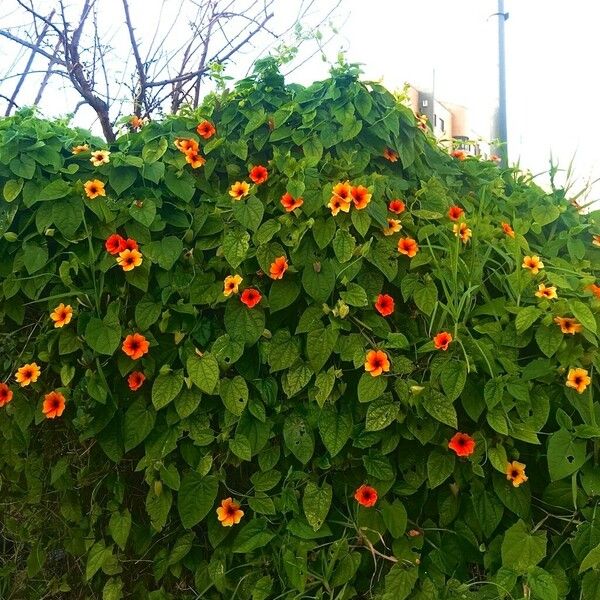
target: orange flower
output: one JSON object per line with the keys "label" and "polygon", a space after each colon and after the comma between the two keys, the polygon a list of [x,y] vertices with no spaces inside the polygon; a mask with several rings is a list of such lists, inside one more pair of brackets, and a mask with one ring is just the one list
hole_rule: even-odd
{"label": "orange flower", "polygon": [[122,348],[123,352],[133,360],[136,360],[148,353],[149,347],[149,343],[144,336],[138,333],[134,333],[126,336],[123,343]]}
{"label": "orange flower", "polygon": [[390,369],[390,363],[386,353],[379,350],[372,350],[367,353],[364,366],[366,372],[370,373],[370,375],[374,377],[379,376],[384,372],[388,372]]}
{"label": "orange flower", "polygon": [[574,369],[570,369],[567,377],[566,386],[574,389],[580,394],[584,392],[587,386],[591,384],[591,379],[588,374],[587,370],[580,368],[576,368]]}
{"label": "orange flower", "polygon": [[143,127],[145,123],[145,120],[136,115],[135,115],[130,118],[129,123],[133,129],[139,129]]}
{"label": "orange flower", "polygon": [[274,262],[270,265],[270,269],[269,274],[272,279],[282,279],[284,275],[288,268],[288,262],[285,256],[277,257]]}
{"label": "orange flower", "polygon": [[65,397],[59,392],[53,391],[44,396],[42,411],[46,418],[53,419],[62,415],[65,408]]}
{"label": "orange flower", "polygon": [[560,326],[562,333],[574,335],[582,331],[582,326],[576,319],[568,317],[557,317],[553,318],[555,323]]}
{"label": "orange flower", "polygon": [[138,371],[134,371],[128,376],[128,380],[127,378],[129,388],[133,391],[137,391],[143,384],[146,378],[142,372]]}
{"label": "orange flower", "polygon": [[465,222],[455,223],[453,226],[453,231],[455,236],[460,238],[463,243],[467,244],[472,235],[472,232]]}
{"label": "orange flower", "polygon": [[330,201],[327,206],[331,209],[332,216],[336,216],[341,211],[348,213],[350,210],[351,202],[343,199],[336,195],[333,195],[330,199]]}
{"label": "orange flower", "polygon": [[90,160],[94,167],[98,167],[104,164],[108,164],[110,161],[109,156],[110,158],[110,151],[102,150],[92,152]]}
{"label": "orange flower", "polygon": [[72,318],[73,310],[71,306],[60,303],[54,310],[50,315],[50,317],[54,322],[54,327],[57,328],[62,327],[69,324]]}
{"label": "orange flower", "polygon": [[587,286],[586,285],[586,289],[590,291],[596,298],[600,299],[600,286],[599,286],[595,284],[591,284]]}
{"label": "orange flower", "polygon": [[458,221],[462,216],[464,214],[464,210],[460,207],[456,205],[452,205],[449,209],[447,214],[449,218],[453,221]]}
{"label": "orange flower", "polygon": [[26,386],[37,381],[41,371],[40,367],[35,363],[26,364],[18,369],[16,376],[16,381],[20,384],[21,388]]}
{"label": "orange flower", "polygon": [[372,195],[366,187],[359,185],[351,188],[351,194],[354,205],[357,210],[361,210],[367,207],[370,201],[371,201]]}
{"label": "orange flower", "polygon": [[399,156],[397,152],[392,149],[388,147],[386,147],[383,152],[383,155],[388,161],[393,162],[397,162]]}
{"label": "orange flower", "polygon": [[467,158],[467,154],[465,150],[459,149],[455,149],[457,150],[452,151],[451,155],[452,157],[462,161],[466,159]]}
{"label": "orange flower", "polygon": [[515,237],[515,233],[510,224],[506,223],[507,222],[502,222],[501,225],[504,233],[510,237],[513,238]]}
{"label": "orange flower", "polygon": [[248,183],[244,181],[243,182],[237,181],[230,187],[229,195],[235,200],[240,200],[244,197],[248,195],[250,187]]}
{"label": "orange flower", "polygon": [[89,145],[85,144],[83,145],[77,145],[72,147],[72,154],[76,155],[80,153],[88,152],[89,150]]}
{"label": "orange flower", "polygon": [[197,133],[204,139],[209,139],[217,132],[214,126],[210,121],[204,120],[199,123],[196,129]]}
{"label": "orange flower", "polygon": [[520,485],[528,480],[528,478],[525,474],[526,465],[516,461],[514,461],[507,464],[505,472],[508,481],[511,481],[514,487],[519,487]]}
{"label": "orange flower", "polygon": [[405,211],[406,207],[404,202],[402,200],[398,199],[394,199],[389,202],[388,206],[388,210],[396,214],[400,214]]}
{"label": "orange flower", "polygon": [[125,243],[125,239],[118,234],[113,234],[105,241],[105,248],[108,253],[112,255],[116,255],[126,249]]}
{"label": "orange flower", "polygon": [[226,297],[230,296],[232,294],[237,294],[239,284],[244,280],[241,276],[236,274],[232,276],[227,276],[224,281],[224,292],[223,292]]}
{"label": "orange flower", "polygon": [[116,258],[118,264],[122,267],[123,271],[130,271],[137,267],[141,265],[143,260],[143,256],[138,250],[134,249],[132,250],[126,249],[119,253],[117,260]]}
{"label": "orange flower", "polygon": [[177,139],[174,143],[178,150],[183,153],[192,152],[196,153],[199,152],[199,145],[197,141],[192,139]]}
{"label": "orange flower", "polygon": [[433,341],[436,349],[444,351],[447,351],[450,343],[453,341],[453,336],[448,332],[441,332],[434,336]]}
{"label": "orange flower", "polygon": [[398,242],[398,252],[407,256],[411,258],[415,256],[419,250],[419,246],[415,240],[411,238],[401,238]]}
{"label": "orange flower", "polygon": [[249,173],[249,177],[254,183],[258,185],[264,183],[268,178],[269,174],[267,169],[263,165],[259,165],[252,168]]}
{"label": "orange flower", "polygon": [[493,162],[497,163],[501,162],[501,157],[495,154],[492,154],[489,160]]}
{"label": "orange flower", "polygon": [[379,294],[374,305],[376,310],[381,315],[385,317],[391,315],[394,311],[395,307],[394,300],[391,295],[385,294]]}
{"label": "orange flower", "polygon": [[554,286],[547,286],[543,283],[538,284],[538,291],[534,293],[536,297],[550,299],[557,299],[557,288]]}
{"label": "orange flower", "polygon": [[335,185],[332,190],[332,194],[339,197],[344,201],[350,203],[352,200],[352,187],[347,179],[345,182],[340,182]]}
{"label": "orange flower", "polygon": [[475,440],[472,437],[465,433],[457,432],[450,440],[447,447],[454,451],[458,456],[463,457],[470,456],[474,452],[476,444]]}
{"label": "orange flower", "polygon": [[363,484],[355,491],[354,497],[359,504],[366,507],[370,507],[374,506],[378,498],[378,494],[375,488],[367,485]]}
{"label": "orange flower", "polygon": [[387,227],[383,228],[383,232],[385,236],[389,236],[400,231],[402,228],[400,221],[396,219],[388,218],[387,221]]}
{"label": "orange flower", "polygon": [[544,265],[541,260],[538,256],[524,256],[522,267],[530,270],[531,274],[535,275],[538,274],[540,269],[544,268]]}
{"label": "orange flower", "polygon": [[427,131],[427,123],[428,119],[426,115],[416,114],[417,126],[417,127],[423,131]]}
{"label": "orange flower", "polygon": [[241,302],[245,304],[250,309],[257,305],[261,301],[262,297],[259,291],[253,288],[246,288],[242,293],[240,298]]}
{"label": "orange flower", "polygon": [[295,199],[287,192],[281,197],[280,202],[281,204],[287,212],[291,212],[303,204],[303,198],[301,197]]}
{"label": "orange flower", "polygon": [[10,402],[13,398],[13,392],[6,383],[0,383],[0,407],[3,407]]}
{"label": "orange flower", "polygon": [[244,513],[240,508],[240,504],[229,497],[221,501],[221,506],[216,509],[218,519],[223,527],[230,527],[239,523],[244,514]]}
{"label": "orange flower", "polygon": [[596,246],[600,247],[600,235],[593,235],[592,240],[592,244]]}
{"label": "orange flower", "polygon": [[99,196],[106,196],[105,185],[102,181],[96,179],[94,180],[89,180],[84,183],[84,188],[86,195],[89,199],[94,199]]}
{"label": "orange flower", "polygon": [[206,163],[206,159],[201,155],[197,152],[189,151],[185,153],[186,162],[191,165],[193,169],[198,168],[202,166]]}

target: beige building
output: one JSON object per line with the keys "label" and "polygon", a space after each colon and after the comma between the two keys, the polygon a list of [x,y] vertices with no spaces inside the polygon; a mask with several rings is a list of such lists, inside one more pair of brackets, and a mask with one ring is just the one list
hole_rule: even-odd
{"label": "beige building", "polygon": [[490,145],[483,138],[470,127],[468,109],[461,105],[440,101],[430,92],[424,92],[409,85],[406,89],[406,94],[409,104],[416,115],[423,115],[427,117],[429,126],[440,143],[450,151],[456,149],[464,149],[468,154],[488,158],[490,153]]}

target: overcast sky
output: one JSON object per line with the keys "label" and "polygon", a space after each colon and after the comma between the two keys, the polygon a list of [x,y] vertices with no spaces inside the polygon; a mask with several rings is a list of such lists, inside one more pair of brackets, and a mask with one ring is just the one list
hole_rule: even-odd
{"label": "overcast sky", "polygon": [[[591,0],[504,0],[510,16],[506,23],[509,148],[510,160],[535,173],[547,170],[550,153],[566,168],[575,154],[575,170],[581,180],[600,176],[599,152],[600,124],[596,109],[600,104],[600,83],[595,66],[600,55],[600,4]],[[488,137],[497,95],[497,17],[491,16],[498,9],[496,0],[343,0],[334,20],[340,34],[326,47],[330,59],[334,60],[339,49],[345,50],[349,61],[362,63],[366,78],[383,79],[387,87],[399,89],[407,81],[422,89],[431,89],[435,70],[435,91],[438,99],[465,105],[469,108],[471,124],[483,137]],[[152,35],[156,9],[162,4],[157,0],[130,0],[139,36]],[[326,77],[328,68],[317,56],[291,74],[291,79],[305,83]],[[71,103],[63,91],[56,89],[42,106],[48,115],[64,114]],[[103,0],[101,14],[111,16],[105,23],[117,28],[122,10],[121,0]],[[287,19],[298,0],[276,0],[279,20]],[[6,17],[9,0],[0,0],[0,26],[14,25],[14,16]],[[161,17],[165,21],[176,16],[179,4],[178,0],[169,0]],[[5,62],[11,59],[15,49],[10,42],[1,40],[0,55]],[[82,111],[75,117],[78,125],[90,125],[90,112]],[[237,77],[244,75],[247,61],[242,65],[231,65],[228,72]],[[596,186],[592,199],[600,198],[600,186]],[[331,0],[317,0],[321,7],[331,4]]]}

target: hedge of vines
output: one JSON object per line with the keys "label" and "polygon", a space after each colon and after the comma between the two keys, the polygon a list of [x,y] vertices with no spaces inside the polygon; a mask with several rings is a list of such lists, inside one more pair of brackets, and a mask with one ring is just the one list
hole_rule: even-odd
{"label": "hedge of vines", "polygon": [[112,145],[62,121],[46,121],[27,109],[0,121],[0,590],[1,598],[272,599],[600,599],[600,427],[598,330],[600,326],[600,212],[583,213],[560,188],[548,193],[515,169],[502,170],[494,162],[438,149],[424,121],[379,84],[360,82],[356,67],[341,64],[328,80],[305,87],[287,84],[268,59],[231,91],[209,95],[202,107],[154,122],[132,121]]}

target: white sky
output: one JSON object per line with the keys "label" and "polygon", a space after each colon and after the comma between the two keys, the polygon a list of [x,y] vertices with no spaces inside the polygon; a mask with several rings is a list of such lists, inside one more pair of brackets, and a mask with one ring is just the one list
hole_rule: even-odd
{"label": "white sky", "polygon": [[[504,0],[510,18],[506,23],[509,150],[511,162],[520,161],[521,167],[536,173],[547,170],[550,152],[565,170],[575,154],[575,169],[580,181],[600,176],[599,152],[600,122],[595,110],[600,104],[600,81],[594,68],[600,53],[600,3],[590,0]],[[468,106],[472,126],[485,137],[490,136],[490,124],[497,93],[497,18],[490,16],[498,10],[496,0],[344,0],[334,19],[340,33],[327,47],[328,58],[334,60],[339,49],[345,50],[349,61],[362,63],[366,78],[381,79],[390,88],[401,88],[406,81],[424,89],[431,89],[434,69],[436,98]],[[132,12],[138,17],[136,25],[139,36],[152,35],[159,0],[131,0]],[[326,77],[328,68],[318,55],[291,75],[291,79],[305,83]],[[44,112],[50,116],[63,114],[74,105],[68,94],[56,88],[43,104]],[[107,23],[116,28],[121,18],[121,0],[102,0],[102,14],[111,16]],[[298,0],[276,0],[279,20],[289,17]],[[7,15],[9,0],[0,1],[0,27],[14,24],[14,19]],[[0,40],[0,58],[9,60],[15,49],[11,42]],[[230,65],[228,73],[236,77],[245,75],[248,60],[244,59],[240,65]],[[180,3],[175,0],[169,0],[164,20],[175,18]],[[89,127],[92,114],[82,110],[76,117],[76,124]],[[327,9],[332,0],[318,0],[319,8]],[[600,186],[596,186],[590,199],[600,198]],[[115,36],[113,43],[118,47],[119,37]],[[76,6],[81,0],[72,0]]]}

